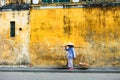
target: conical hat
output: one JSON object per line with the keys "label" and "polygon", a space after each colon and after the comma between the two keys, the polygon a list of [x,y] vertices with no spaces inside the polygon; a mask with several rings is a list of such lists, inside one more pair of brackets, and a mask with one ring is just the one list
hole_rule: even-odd
{"label": "conical hat", "polygon": [[74,45],[74,44],[70,42],[68,43],[66,44],[68,45]]}

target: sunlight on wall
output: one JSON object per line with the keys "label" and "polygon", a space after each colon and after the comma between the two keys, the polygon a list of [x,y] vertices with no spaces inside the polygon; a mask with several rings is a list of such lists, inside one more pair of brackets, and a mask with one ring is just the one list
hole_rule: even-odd
{"label": "sunlight on wall", "polygon": [[[0,32],[0,64],[16,64],[29,63],[29,46],[28,48],[29,42],[29,35],[30,31],[29,26],[28,22],[29,24],[28,15],[29,11],[4,11],[0,12],[0,29],[1,27]],[[10,37],[10,22],[13,21],[15,22],[15,37]],[[21,27],[21,31],[20,29]]]}
{"label": "sunlight on wall", "polygon": [[[31,18],[30,22],[31,26],[30,48],[31,60],[33,64],[46,65],[57,65],[61,64],[65,65],[66,64],[65,59],[65,54],[64,47],[60,47],[63,46],[68,42],[73,42],[77,48],[76,49],[77,54],[76,65],[81,61],[81,57],[83,54],[87,56],[83,61],[88,63],[91,65],[100,66],[119,65],[120,53],[120,40],[120,35],[119,37],[120,31],[119,33],[120,27],[120,13],[120,8],[118,7],[103,7],[99,8],[75,8],[57,9],[53,9],[31,10]],[[50,59],[44,59],[44,57],[49,55]],[[48,61],[51,60],[51,63]],[[56,59],[54,58],[59,57]]]}

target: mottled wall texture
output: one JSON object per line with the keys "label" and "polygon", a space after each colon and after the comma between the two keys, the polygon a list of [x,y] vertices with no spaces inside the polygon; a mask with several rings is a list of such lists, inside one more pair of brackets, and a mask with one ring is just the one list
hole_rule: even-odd
{"label": "mottled wall texture", "polygon": [[[0,14],[0,64],[5,65],[5,64],[16,65],[26,64],[30,63],[34,65],[43,66],[66,66],[67,62],[66,56],[66,52],[63,46],[67,44],[65,43],[71,42],[75,44],[75,48],[77,56],[77,57],[74,62],[75,66],[79,66],[80,61],[81,62],[85,62],[90,66],[100,67],[109,66],[120,66],[120,8],[119,6],[117,7],[110,7],[78,8],[62,8],[52,9],[54,8],[48,9],[35,9],[20,11],[1,11]],[[15,22],[15,35],[11,36],[11,22]]]}
{"label": "mottled wall texture", "polygon": [[75,65],[78,66],[79,62],[83,62],[87,63],[91,66],[120,66],[120,7],[98,7],[94,8],[76,8],[46,9],[32,9],[30,12],[30,24],[31,28],[30,37],[30,55],[31,63],[35,65],[46,66],[55,65],[59,66],[62,65],[66,65],[66,53],[63,46],[68,42],[70,42],[74,43],[76,48],[75,48],[77,55],[77,57],[75,61]]}
{"label": "mottled wall texture", "polygon": [[[0,64],[4,65],[11,64],[11,65],[14,64],[24,64],[29,63],[30,59],[29,61],[29,38],[30,40],[29,35],[30,31],[29,24],[29,11],[1,11],[0,14]],[[14,22],[15,24],[15,35],[13,36],[11,36],[11,22]]]}

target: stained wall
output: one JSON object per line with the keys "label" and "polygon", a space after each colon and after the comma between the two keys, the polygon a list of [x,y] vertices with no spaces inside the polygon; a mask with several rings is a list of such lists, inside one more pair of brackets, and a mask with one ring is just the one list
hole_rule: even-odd
{"label": "stained wall", "polygon": [[42,65],[40,66],[48,65],[46,66],[53,65],[66,65],[66,53],[63,46],[68,42],[71,42],[75,44],[75,48],[77,56],[75,63],[76,67],[80,62],[85,62],[92,66],[119,66],[120,54],[120,35],[119,37],[120,31],[120,8],[118,7],[96,7],[94,8],[70,8],[50,9],[33,9],[29,12],[31,13],[30,18],[31,31],[30,34],[30,48],[31,62],[35,65]]}
{"label": "stained wall", "polygon": [[[30,31],[29,22],[29,11],[1,11],[0,14],[0,64],[18,64],[16,65],[21,64],[25,64],[29,63],[30,59],[29,58],[29,42],[30,40],[29,35]],[[13,38],[11,35],[11,22],[15,22],[15,35]]]}

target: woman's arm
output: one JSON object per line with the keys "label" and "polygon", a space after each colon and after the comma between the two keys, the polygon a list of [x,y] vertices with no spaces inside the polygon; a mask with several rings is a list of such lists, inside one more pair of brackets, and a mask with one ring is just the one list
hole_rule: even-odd
{"label": "woman's arm", "polygon": [[68,51],[68,46],[65,46],[65,50]]}

